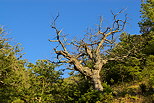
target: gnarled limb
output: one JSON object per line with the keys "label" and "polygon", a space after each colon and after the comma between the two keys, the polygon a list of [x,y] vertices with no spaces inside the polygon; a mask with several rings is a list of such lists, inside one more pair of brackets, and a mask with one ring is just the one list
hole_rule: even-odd
{"label": "gnarled limb", "polygon": [[[77,52],[76,54],[74,53],[68,52],[66,46],[62,40],[60,39],[61,37],[62,30],[58,30],[56,26],[55,25],[55,19],[53,25],[50,26],[56,31],[56,40],[50,40],[48,41],[54,42],[58,42],[62,49],[63,50],[57,50],[57,48],[54,49],[54,50],[58,57],[60,55],[64,57],[65,58],[64,60],[60,60],[59,63],[68,63],[74,66],[74,70],[78,71],[79,72],[83,75],[89,78],[94,85],[94,87],[96,90],[103,91],[103,87],[101,83],[100,76],[100,72],[105,64],[110,60],[112,60],[119,57],[109,57],[109,56],[102,53],[102,51],[106,51],[104,49],[106,44],[114,44],[113,38],[114,34],[119,33],[123,30],[127,19],[123,20],[119,19],[117,19],[117,15],[119,15],[122,11],[118,12],[120,13],[114,14],[113,13],[114,18],[113,25],[112,27],[107,27],[105,31],[103,32],[101,27],[103,19],[101,18],[100,17],[100,22],[97,33],[93,35],[93,33],[89,38],[89,42],[85,42],[87,41],[83,39],[79,41],[74,41],[69,44],[75,47],[76,47]],[[87,63],[89,60],[92,65],[93,66],[88,66]],[[110,41],[109,37],[112,36],[111,40]],[[57,17],[56,18],[57,20]],[[87,37],[86,38],[87,40]]]}

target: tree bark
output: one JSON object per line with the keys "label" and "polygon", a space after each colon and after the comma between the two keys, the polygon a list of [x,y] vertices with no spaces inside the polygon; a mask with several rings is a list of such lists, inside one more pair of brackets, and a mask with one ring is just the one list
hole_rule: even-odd
{"label": "tree bark", "polygon": [[103,87],[101,83],[101,81],[98,77],[97,79],[93,78],[92,79],[93,83],[94,81],[94,86],[95,90],[102,91],[103,91]]}
{"label": "tree bark", "polygon": [[102,83],[100,77],[100,73],[99,75],[100,71],[98,70],[94,70],[93,75],[92,74],[91,79],[93,83],[95,90],[102,91],[103,91],[103,88]]}

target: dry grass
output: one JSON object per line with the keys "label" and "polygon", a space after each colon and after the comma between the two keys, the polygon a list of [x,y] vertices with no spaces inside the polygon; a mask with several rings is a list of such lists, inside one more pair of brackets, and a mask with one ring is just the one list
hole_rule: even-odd
{"label": "dry grass", "polygon": [[115,96],[114,95],[113,103],[154,103],[154,96],[153,92],[152,94],[149,94],[148,92],[144,94],[142,92],[140,86],[140,84],[146,84],[146,81],[139,82],[135,81],[137,82],[127,83],[122,84],[124,85],[120,84],[122,85],[118,85],[112,88],[114,88],[114,92],[113,92]]}

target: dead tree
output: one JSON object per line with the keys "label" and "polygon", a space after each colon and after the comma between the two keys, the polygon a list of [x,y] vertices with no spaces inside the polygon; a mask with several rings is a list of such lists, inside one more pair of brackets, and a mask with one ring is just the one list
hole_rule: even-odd
{"label": "dead tree", "polygon": [[[61,39],[62,31],[63,30],[58,30],[55,24],[56,20],[58,17],[58,16],[55,18],[53,23],[51,26],[56,32],[56,40],[50,40],[48,41],[54,42],[58,42],[61,47],[62,50],[57,50],[57,48],[54,48],[55,54],[56,52],[57,56],[58,60],[60,55],[61,56],[64,58],[59,60],[59,63],[68,63],[72,65],[73,65],[74,69],[75,70],[79,72],[86,77],[90,79],[94,86],[94,89],[101,91],[103,91],[103,87],[100,78],[100,72],[103,68],[104,65],[110,60],[116,60],[122,57],[110,57],[109,49],[112,49],[115,43],[114,36],[115,38],[115,35],[122,32],[125,26],[127,19],[126,15],[124,19],[125,20],[120,19],[116,19],[119,17],[116,17],[124,11],[121,11],[116,14],[112,13],[113,15],[113,22],[111,26],[112,27],[107,27],[103,32],[102,25],[101,27],[103,20],[104,19],[100,18],[100,22],[98,26],[97,25],[97,30],[95,34],[91,33],[87,35],[84,36],[87,36],[83,39],[78,41],[76,40],[69,43],[69,45],[71,45],[75,47],[76,49],[75,53],[69,52],[69,49],[67,49],[65,44],[62,38]],[[90,63],[90,66],[87,64]]]}

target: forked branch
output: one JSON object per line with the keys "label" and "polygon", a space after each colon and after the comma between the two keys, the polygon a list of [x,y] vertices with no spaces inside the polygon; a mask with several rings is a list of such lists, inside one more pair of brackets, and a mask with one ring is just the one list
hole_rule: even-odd
{"label": "forked branch", "polygon": [[[117,19],[117,16],[123,11],[121,11],[116,14],[113,13],[112,12],[114,21],[113,22],[112,27],[107,27],[103,32],[101,27],[103,20],[101,16],[100,21],[100,23],[98,27],[97,33],[93,34],[88,38],[88,36],[84,38],[89,39],[88,43],[85,39],[83,39],[78,41],[74,41],[69,44],[73,46],[76,48],[75,53],[68,52],[65,44],[62,42],[61,37],[62,30],[58,30],[55,24],[56,21],[59,16],[59,15],[54,19],[54,23],[51,25],[52,29],[54,29],[56,33],[56,40],[50,40],[48,41],[54,42],[58,42],[59,44],[62,48],[63,49],[59,51],[56,47],[54,50],[57,55],[57,57],[61,55],[62,56],[66,59],[62,60],[60,60],[59,63],[68,63],[74,66],[74,70],[78,71],[79,72],[85,76],[90,78],[94,85],[94,88],[98,90],[103,91],[103,87],[102,87],[99,74],[104,65],[110,60],[116,60],[116,58],[121,58],[119,57],[111,57],[104,54],[100,51],[105,51],[104,48],[106,45],[107,44],[111,45],[114,44],[113,37],[116,33],[119,33],[124,29],[127,19],[126,15],[125,18],[126,16],[125,20]],[[91,63],[90,66],[88,65],[89,61]],[[112,39],[109,38],[112,36]]]}

